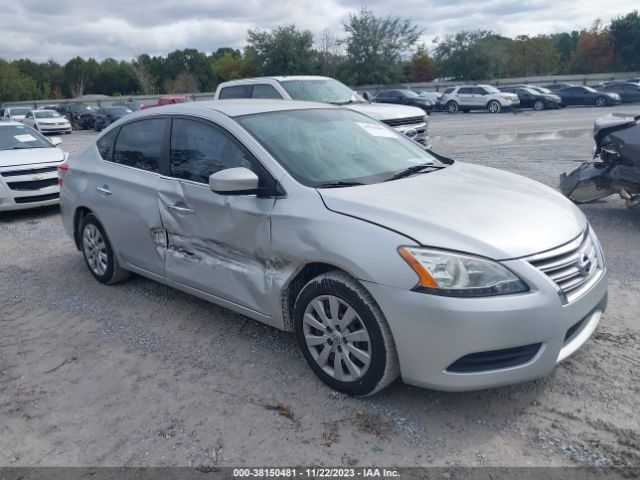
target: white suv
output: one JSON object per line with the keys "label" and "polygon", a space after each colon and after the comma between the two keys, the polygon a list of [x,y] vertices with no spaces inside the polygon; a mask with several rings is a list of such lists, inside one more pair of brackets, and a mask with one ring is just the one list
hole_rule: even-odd
{"label": "white suv", "polygon": [[439,103],[448,113],[456,113],[459,111],[467,112],[471,110],[487,110],[491,113],[499,113],[505,109],[516,109],[520,106],[520,101],[517,95],[503,92],[492,86],[488,85],[467,85],[448,88],[444,91]]}
{"label": "white suv", "polygon": [[423,109],[411,106],[375,103],[370,103],[357,93],[337,80],[328,77],[316,76],[272,76],[234,80],[222,83],[218,87],[215,94],[215,100],[247,98],[312,101],[337,105],[359,112],[384,123],[417,142],[427,148],[431,147],[428,132],[428,118]]}

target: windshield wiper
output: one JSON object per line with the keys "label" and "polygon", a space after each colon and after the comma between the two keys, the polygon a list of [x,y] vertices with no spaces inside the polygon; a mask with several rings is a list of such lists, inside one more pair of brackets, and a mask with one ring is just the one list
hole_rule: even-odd
{"label": "windshield wiper", "polygon": [[354,186],[365,185],[364,183],[352,181],[336,181],[334,182],[328,182],[322,183],[315,185],[315,188],[334,188],[349,187]]}
{"label": "windshield wiper", "polygon": [[385,180],[383,181],[391,181],[409,176],[413,174],[418,173],[428,168],[437,170],[446,167],[444,166],[436,165],[428,163],[426,164],[415,165],[407,168],[393,175]]}

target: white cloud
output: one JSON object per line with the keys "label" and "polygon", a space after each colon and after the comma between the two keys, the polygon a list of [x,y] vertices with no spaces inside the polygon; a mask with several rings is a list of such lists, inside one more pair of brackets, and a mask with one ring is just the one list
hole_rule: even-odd
{"label": "white cloud", "polygon": [[604,16],[602,4],[593,0],[554,1],[550,0],[416,0],[391,1],[387,0],[280,0],[276,2],[261,0],[110,0],[23,0],[16,2],[0,2],[0,17],[2,21],[0,57],[10,59],[26,57],[38,61],[50,58],[63,62],[77,55],[84,57],[128,59],[139,53],[164,54],[176,49],[193,48],[209,52],[225,46],[239,48],[245,45],[247,28],[269,29],[279,25],[295,23],[299,28],[308,28],[316,34],[328,26],[340,37],[342,33],[341,21],[365,4],[380,15],[399,15],[409,18],[424,30],[424,41],[464,29],[485,29],[509,36],[577,30],[588,27],[599,15],[605,24],[613,17],[625,14],[637,7],[637,0],[608,0]]}

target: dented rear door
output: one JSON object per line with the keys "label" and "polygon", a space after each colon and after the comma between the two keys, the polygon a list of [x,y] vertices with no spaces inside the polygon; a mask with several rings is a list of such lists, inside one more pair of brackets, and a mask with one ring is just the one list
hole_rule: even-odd
{"label": "dented rear door", "polygon": [[165,275],[168,279],[197,289],[262,313],[268,313],[266,267],[270,249],[270,217],[274,202],[274,198],[259,198],[255,195],[222,195],[212,192],[208,185],[208,176],[222,169],[242,166],[253,169],[255,160],[230,134],[208,122],[184,118],[174,118],[172,128],[170,154],[170,174],[159,179],[158,202],[166,237]]}

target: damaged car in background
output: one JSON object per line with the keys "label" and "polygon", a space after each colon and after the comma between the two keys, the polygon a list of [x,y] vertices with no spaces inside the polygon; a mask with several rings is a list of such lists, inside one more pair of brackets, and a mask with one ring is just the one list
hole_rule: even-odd
{"label": "damaged car in background", "polygon": [[355,396],[372,395],[400,377],[405,383],[443,390],[473,390],[532,380],[546,375],[583,345],[595,330],[607,303],[607,273],[597,236],[579,209],[559,193],[533,180],[499,170],[454,161],[428,151],[394,129],[359,112],[321,103],[248,99],[179,104],[132,113],[107,129],[90,145],[59,168],[62,222],[96,280],[107,285],[123,280],[132,272],[174,287],[280,329],[293,332],[307,364],[322,381],[336,390]]}
{"label": "damaged car in background", "polygon": [[576,203],[584,203],[594,201],[617,193],[625,202],[628,207],[639,206],[640,199],[640,115],[624,114],[619,113],[606,115],[595,122],[593,135],[595,140],[594,159],[600,159],[584,163],[569,174],[563,173],[560,178],[560,189],[568,197]]}

